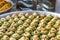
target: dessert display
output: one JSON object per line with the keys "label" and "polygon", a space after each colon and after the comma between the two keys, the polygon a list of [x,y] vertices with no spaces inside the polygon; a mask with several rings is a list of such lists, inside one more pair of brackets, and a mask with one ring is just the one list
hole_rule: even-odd
{"label": "dessert display", "polygon": [[9,15],[3,18],[0,18],[0,40],[60,40],[60,18],[57,16],[53,16],[50,14],[45,15],[44,13],[40,14],[39,14],[35,12],[31,14],[29,13],[22,14],[20,13]]}

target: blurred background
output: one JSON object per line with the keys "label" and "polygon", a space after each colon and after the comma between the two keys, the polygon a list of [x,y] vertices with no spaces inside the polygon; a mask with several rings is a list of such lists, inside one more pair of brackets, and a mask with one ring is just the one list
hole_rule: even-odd
{"label": "blurred background", "polygon": [[60,12],[59,9],[60,6],[59,5],[60,0],[11,0],[13,1],[15,5],[13,9],[13,10],[17,10],[24,11],[25,10],[26,11],[31,10],[35,10],[46,11],[59,12]]}

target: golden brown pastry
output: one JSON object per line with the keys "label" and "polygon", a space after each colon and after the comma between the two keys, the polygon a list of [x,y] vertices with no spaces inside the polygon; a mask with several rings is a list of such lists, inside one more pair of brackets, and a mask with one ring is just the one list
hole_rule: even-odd
{"label": "golden brown pastry", "polygon": [[11,7],[11,5],[12,4],[9,3],[5,4],[1,9],[0,7],[0,11],[6,10],[7,9]]}
{"label": "golden brown pastry", "polygon": [[2,1],[1,3],[0,1],[0,8],[4,6],[7,2],[6,1]]}

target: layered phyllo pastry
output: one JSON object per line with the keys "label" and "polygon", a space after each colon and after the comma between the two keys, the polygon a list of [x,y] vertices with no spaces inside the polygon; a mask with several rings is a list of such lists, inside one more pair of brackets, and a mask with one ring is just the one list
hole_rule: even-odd
{"label": "layered phyllo pastry", "polygon": [[6,1],[7,0],[0,0],[0,11],[3,11],[10,8],[12,5],[11,3]]}

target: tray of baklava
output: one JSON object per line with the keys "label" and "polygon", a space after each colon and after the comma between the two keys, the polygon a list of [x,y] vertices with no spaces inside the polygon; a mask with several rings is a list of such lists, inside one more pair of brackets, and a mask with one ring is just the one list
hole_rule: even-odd
{"label": "tray of baklava", "polygon": [[15,12],[6,13],[1,15],[0,16],[0,40],[60,40],[60,15],[59,17],[60,14],[51,12],[37,11],[17,11]]}

